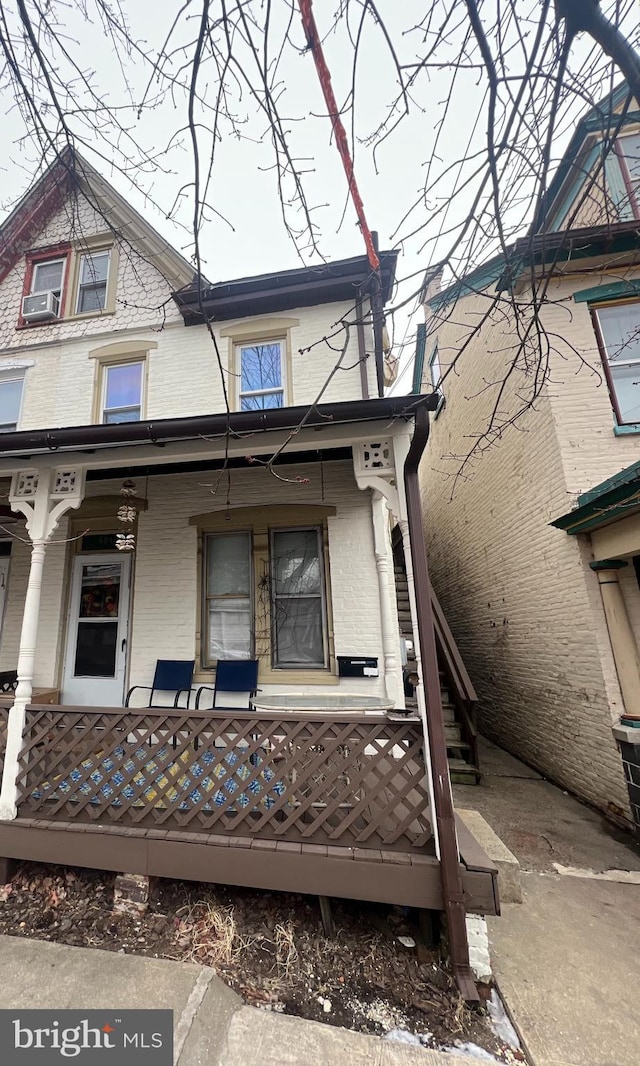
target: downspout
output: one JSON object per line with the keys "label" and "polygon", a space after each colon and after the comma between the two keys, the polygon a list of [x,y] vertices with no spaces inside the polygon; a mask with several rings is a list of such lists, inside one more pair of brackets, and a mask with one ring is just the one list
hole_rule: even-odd
{"label": "downspout", "polygon": [[415,430],[404,466],[404,480],[414,580],[418,631],[421,655],[418,664],[425,696],[436,825],[440,847],[440,872],[453,970],[460,992],[468,1003],[479,999],[470,965],[465,918],[466,913],[460,868],[454,812],[446,750],[446,743],[431,599],[427,555],[424,534],[418,472],[419,464],[428,440],[429,418],[425,405],[418,405],[415,412]]}
{"label": "downspout", "polygon": [[362,399],[366,400],[369,399],[368,373],[363,316],[363,303],[361,298],[359,297],[356,303],[358,356],[360,368]]}

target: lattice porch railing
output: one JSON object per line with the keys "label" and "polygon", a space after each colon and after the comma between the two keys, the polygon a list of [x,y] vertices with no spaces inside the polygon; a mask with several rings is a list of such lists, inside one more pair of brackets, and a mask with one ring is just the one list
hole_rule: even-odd
{"label": "lattice porch railing", "polygon": [[302,712],[190,711],[179,709],[113,709],[34,706],[27,708],[23,750],[20,758],[18,816],[168,830],[184,829],[185,833],[218,833],[278,840],[404,850],[425,848],[432,836],[419,721],[377,715],[347,714],[316,715]]}

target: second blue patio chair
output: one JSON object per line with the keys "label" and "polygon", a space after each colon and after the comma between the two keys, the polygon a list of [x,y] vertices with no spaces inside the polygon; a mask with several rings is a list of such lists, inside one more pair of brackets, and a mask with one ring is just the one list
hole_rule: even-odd
{"label": "second blue patio chair", "polygon": [[[195,664],[195,660],[157,660],[152,686],[146,686],[136,685],[129,689],[125,701],[125,706],[128,707],[131,696],[138,688],[150,692],[148,707],[164,706],[178,708],[180,696],[186,692],[187,696],[186,704],[188,708]],[[175,693],[174,702],[166,705],[154,703],[154,692],[164,692]]]}
{"label": "second blue patio chair", "polygon": [[251,700],[257,692],[258,666],[258,660],[217,660],[215,684],[213,689],[209,686],[201,686],[196,692],[195,708],[199,710],[201,694],[205,691],[213,691],[213,698],[212,709],[243,709],[218,703],[218,694],[223,693],[247,693],[247,709],[252,709]]}

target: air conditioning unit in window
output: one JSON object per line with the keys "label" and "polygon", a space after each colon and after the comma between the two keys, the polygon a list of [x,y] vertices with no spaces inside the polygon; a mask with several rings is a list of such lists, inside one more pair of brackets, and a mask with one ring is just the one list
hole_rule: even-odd
{"label": "air conditioning unit in window", "polygon": [[22,306],[22,316],[25,322],[30,322],[45,321],[59,318],[60,297],[54,292],[49,290],[45,292],[31,294],[23,297]]}

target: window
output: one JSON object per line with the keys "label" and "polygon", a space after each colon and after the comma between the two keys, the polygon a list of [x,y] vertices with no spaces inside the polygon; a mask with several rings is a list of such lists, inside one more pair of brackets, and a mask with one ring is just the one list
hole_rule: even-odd
{"label": "window", "polygon": [[24,374],[13,372],[6,372],[6,374],[0,374],[0,433],[6,433],[17,429],[20,415],[24,382]]}
{"label": "window", "polygon": [[603,361],[613,404],[618,423],[622,425],[640,423],[640,302],[630,302],[597,308],[595,314],[600,333]]}
{"label": "window", "polygon": [[272,637],[272,654],[274,667],[326,666],[321,538],[319,529],[306,529],[273,531],[271,535],[271,552],[272,570],[271,591],[273,628]]}
{"label": "window", "polygon": [[117,423],[137,421],[142,418],[144,364],[141,360],[117,364],[106,364],[102,369],[103,378],[102,411],[102,423]]}
{"label": "window", "polygon": [[66,257],[34,262],[32,276],[30,293],[35,294],[53,291],[59,301],[61,295],[66,263]]}
{"label": "window", "polygon": [[283,407],[284,403],[284,363],[285,343],[282,339],[253,345],[242,345],[238,347],[239,359],[239,406],[241,410],[252,410]]}
{"label": "window", "polygon": [[431,384],[434,390],[440,393],[438,404],[434,414],[436,418],[444,403],[444,394],[440,382],[442,377],[442,373],[437,342],[434,347],[428,363]]}
{"label": "window", "polygon": [[77,314],[100,311],[106,307],[107,285],[110,260],[110,251],[102,251],[96,253],[81,255],[78,279],[78,290],[75,310]]}
{"label": "window", "polygon": [[269,539],[253,531],[206,534],[204,538],[204,579],[202,660],[204,666],[214,666],[219,659],[241,660],[255,657],[270,661],[272,669],[324,669],[328,663],[328,649],[322,529],[317,527],[270,530]]}
{"label": "window", "polygon": [[219,659],[243,660],[252,658],[253,646],[253,605],[251,591],[252,551],[251,534],[246,532],[208,536],[206,540],[206,626],[208,637],[205,659],[212,664]]}
{"label": "window", "polygon": [[634,213],[637,217],[640,195],[640,134],[633,134],[617,139],[623,162],[623,167],[626,171],[627,184],[633,200]]}

